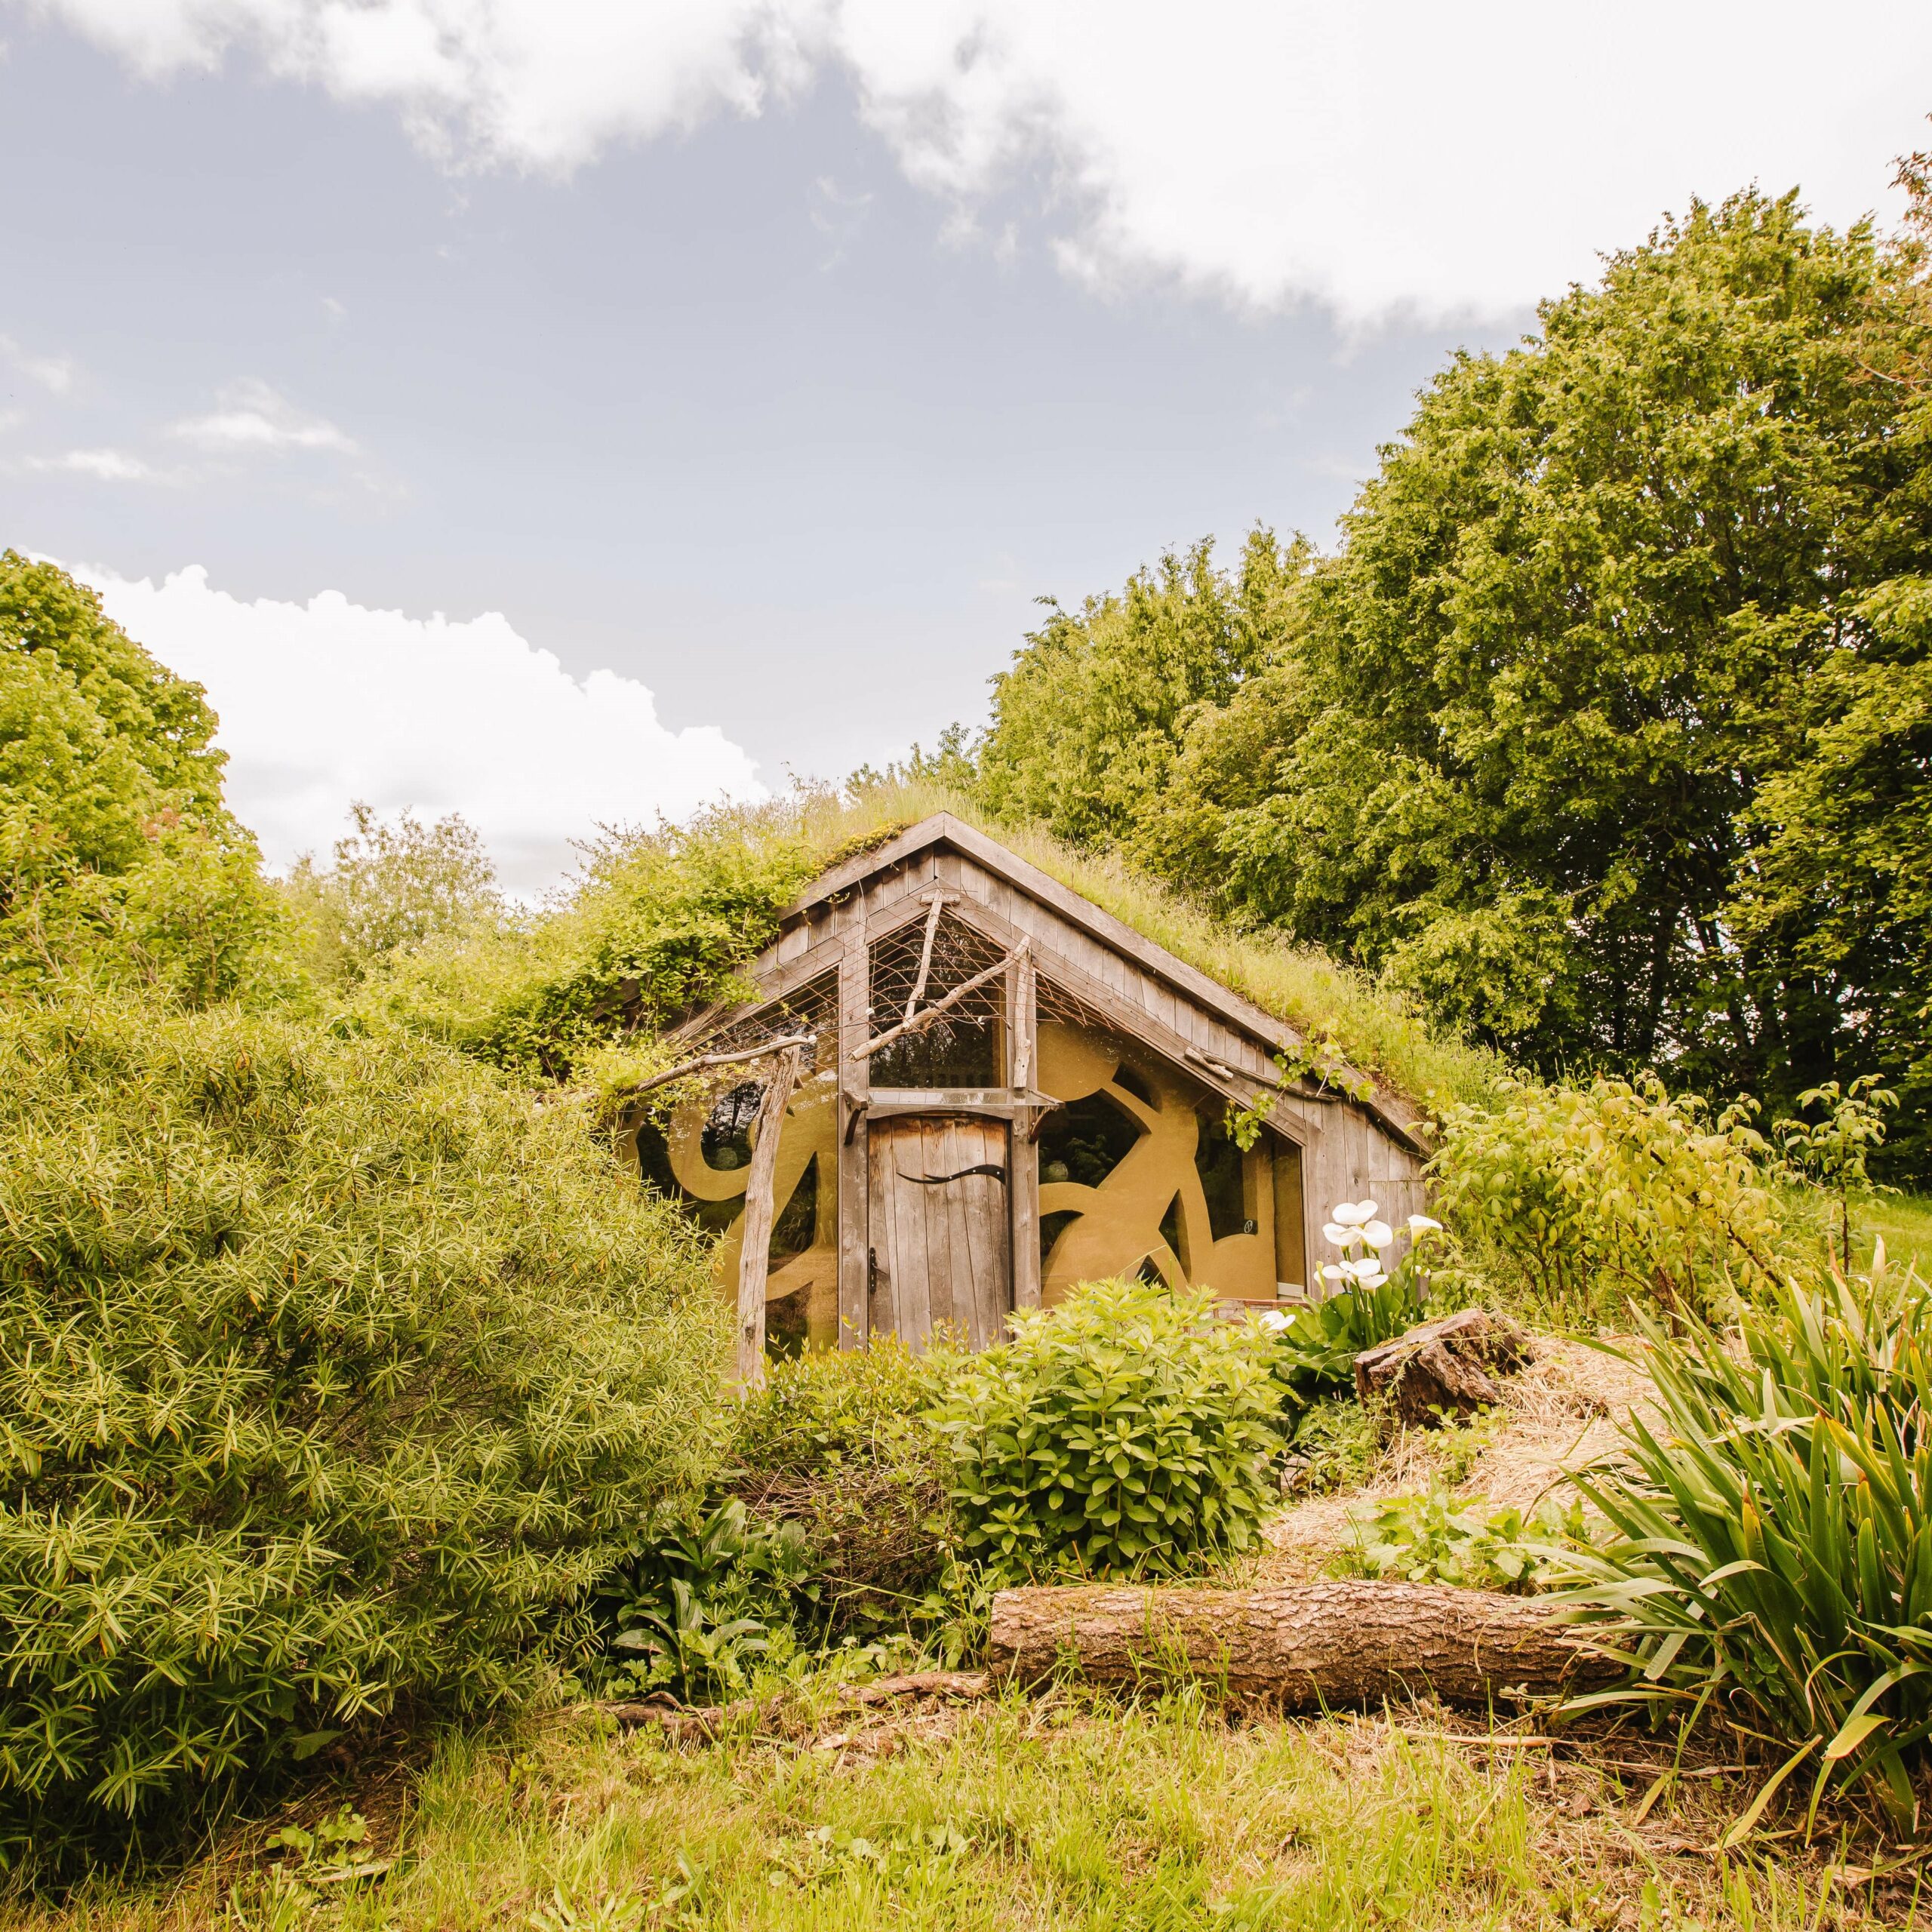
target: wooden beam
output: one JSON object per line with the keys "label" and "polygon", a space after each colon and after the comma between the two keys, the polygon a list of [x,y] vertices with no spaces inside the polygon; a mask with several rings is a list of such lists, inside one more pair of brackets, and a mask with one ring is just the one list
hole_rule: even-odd
{"label": "wooden beam", "polygon": [[622,1097],[632,1100],[684,1078],[724,1066],[751,1062],[792,1048],[806,1048],[815,1044],[816,1035],[795,1035],[771,1041],[745,1050],[701,1056],[645,1081],[627,1091]]}
{"label": "wooden beam", "polygon": [[907,1000],[903,1017],[908,1021],[912,1018],[928,983],[937,931],[945,906],[958,894],[942,888],[919,895],[930,904],[924,930],[921,956],[914,984]]}
{"label": "wooden beam", "polygon": [[[867,1060],[894,1041],[924,1029],[968,995],[1007,971],[1014,955],[1011,954],[964,982],[928,1008],[864,1042],[852,1051],[851,1059]],[[1029,943],[1023,940],[1017,951],[1026,949]]]}
{"label": "wooden beam", "polygon": [[838,1174],[839,1347],[846,1350],[864,1346],[868,1339],[869,1161],[866,1112],[870,1095],[870,1062],[853,1052],[868,1036],[870,1027],[869,944],[865,894],[861,891],[855,904],[841,909],[844,919],[839,968],[838,1052],[837,1056],[840,1137]]}
{"label": "wooden beam", "polygon": [[765,1303],[769,1246],[775,1214],[774,1178],[784,1117],[796,1084],[801,1061],[801,1045],[794,1043],[779,1054],[767,1083],[757,1118],[741,1228],[737,1303],[737,1364],[738,1386],[742,1392],[762,1386],[764,1382]]}
{"label": "wooden beam", "polygon": [[[1045,1110],[1035,1109],[1024,1126],[1016,1118],[1009,1132],[1010,1262],[1014,1309],[1038,1307],[1041,1294],[1041,1260],[1038,1238],[1038,1131]],[[1037,1009],[1035,965],[1030,947],[1023,945],[1012,955],[1007,986],[1007,1035],[1010,1048],[1009,1079],[1016,1100],[1024,1103],[1029,1094],[1036,1053]]]}

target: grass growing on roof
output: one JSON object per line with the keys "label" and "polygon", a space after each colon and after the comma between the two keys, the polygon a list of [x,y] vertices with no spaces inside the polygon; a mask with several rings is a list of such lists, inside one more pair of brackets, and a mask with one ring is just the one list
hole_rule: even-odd
{"label": "grass growing on roof", "polygon": [[679,826],[608,835],[588,851],[577,883],[546,911],[433,942],[395,961],[361,995],[367,1006],[532,1077],[568,1078],[599,1050],[744,986],[737,972],[776,934],[780,913],[814,877],[937,811],[952,812],[1187,962],[1409,1096],[1432,1106],[1487,1097],[1503,1070],[1494,1056],[1433,1031],[1408,1001],[1316,951],[1257,934],[1239,934],[1115,858],[1078,853],[1038,830],[997,824],[968,799],[929,783],[869,783],[849,793],[811,787],[764,805],[721,808]]}

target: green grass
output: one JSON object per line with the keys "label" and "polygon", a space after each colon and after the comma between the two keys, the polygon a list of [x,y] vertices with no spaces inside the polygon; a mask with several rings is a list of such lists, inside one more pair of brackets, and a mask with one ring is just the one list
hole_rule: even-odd
{"label": "green grass", "polygon": [[1854,1228],[1868,1257],[1873,1238],[1882,1235],[1893,1267],[1915,1266],[1921,1278],[1932,1282],[1932,1196],[1878,1194],[1869,1196],[1854,1207]]}
{"label": "green grass", "polygon": [[[841,1744],[835,1715],[789,1743],[752,1739],[682,1752],[589,1715],[563,1715],[505,1740],[452,1736],[428,1765],[387,1878],[279,1923],[349,1932],[466,1932],[473,1927],[697,1926],[801,1932],[889,1926],[920,1932],[967,1928],[1185,1928],[1498,1927],[1738,1926],[1798,1928],[1865,1924],[1856,1895],[1831,1888],[1819,1867],[1714,1860],[1700,1854],[1737,1800],[1729,1781],[1686,1784],[1639,1822],[1634,1814],[1643,1784],[1564,1760],[1552,1774],[1546,1752],[1487,1749],[1479,1737],[1452,1737],[1419,1714],[1230,1724],[1184,1691],[1140,1709],[1053,1699],[971,1708],[952,1720],[906,1720],[884,1756]],[[186,1932],[186,1927],[266,1926],[259,1871],[234,1848],[168,1883],[131,1892],[106,1881],[61,1911],[0,1909],[5,1932]]]}

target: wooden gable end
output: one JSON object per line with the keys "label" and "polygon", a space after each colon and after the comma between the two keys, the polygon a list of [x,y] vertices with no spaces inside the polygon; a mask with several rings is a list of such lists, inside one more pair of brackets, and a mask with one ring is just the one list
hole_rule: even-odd
{"label": "wooden gable end", "polygon": [[[860,1039],[890,1023],[888,1016],[869,1014],[861,963],[880,942],[927,916],[935,888],[952,894],[947,912],[1004,952],[1026,942],[1044,997],[1051,989],[1068,996],[1100,1024],[1161,1057],[1201,1087],[1241,1106],[1266,1095],[1274,1101],[1269,1127],[1298,1149],[1311,1226],[1335,1203],[1372,1198],[1397,1217],[1424,1207],[1423,1166],[1428,1152],[1416,1110],[1383,1088],[1360,1100],[1299,1087],[1283,1091],[1274,1054],[1301,1044],[1296,1030],[1172,955],[970,825],[941,814],[822,876],[786,912],[780,934],[749,969],[764,998],[755,1006],[701,1014],[684,1030],[695,1037],[746,1017],[763,1005],[794,996],[816,980],[840,984],[841,1035]],[[862,1189],[862,1135],[850,1143],[844,1185]],[[847,1262],[848,1299],[857,1300],[860,1256]]]}

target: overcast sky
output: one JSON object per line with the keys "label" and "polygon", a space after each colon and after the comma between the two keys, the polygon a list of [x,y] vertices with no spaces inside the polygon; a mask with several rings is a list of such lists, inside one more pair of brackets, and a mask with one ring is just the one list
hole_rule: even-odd
{"label": "overcast sky", "polygon": [[1074,601],[1172,546],[1213,533],[1230,549],[1256,520],[1324,538],[1432,371],[1457,346],[1504,347],[1531,323],[1533,306],[1697,195],[1798,183],[1826,219],[1891,212],[1891,158],[1928,138],[1932,8],[1893,0],[1604,6],[1059,4],[1023,0],[0,0],[0,540],[76,568],[165,662],[208,684],[234,757],[232,795],[277,862],[334,836],[351,798],[475,818],[518,887],[540,886],[591,826],[885,761],[957,717],[974,722],[1044,594]]}

